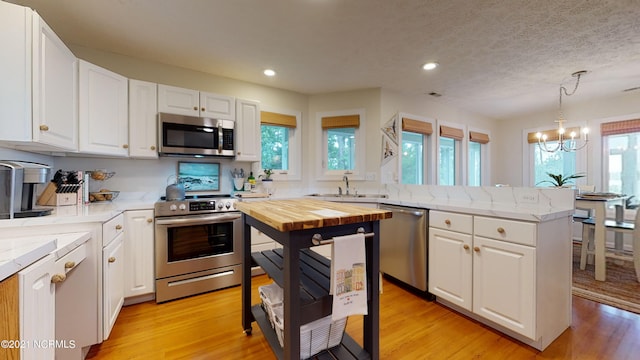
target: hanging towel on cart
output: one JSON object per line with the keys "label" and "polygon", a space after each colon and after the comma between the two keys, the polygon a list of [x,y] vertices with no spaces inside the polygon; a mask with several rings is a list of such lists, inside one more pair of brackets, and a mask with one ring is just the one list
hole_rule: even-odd
{"label": "hanging towel on cart", "polygon": [[366,266],[365,237],[363,233],[336,237],[333,238],[331,272],[331,293],[333,296],[333,302],[332,319],[335,321],[351,315],[367,315],[367,299]]}

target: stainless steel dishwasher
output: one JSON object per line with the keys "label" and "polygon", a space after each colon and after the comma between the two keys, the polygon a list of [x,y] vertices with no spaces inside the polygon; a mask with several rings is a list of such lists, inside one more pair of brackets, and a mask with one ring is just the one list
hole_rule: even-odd
{"label": "stainless steel dishwasher", "polygon": [[413,290],[430,299],[434,298],[428,291],[428,266],[427,262],[428,256],[428,209],[391,205],[381,203],[378,208],[392,211],[392,218],[380,222],[380,269],[382,273],[409,286]]}

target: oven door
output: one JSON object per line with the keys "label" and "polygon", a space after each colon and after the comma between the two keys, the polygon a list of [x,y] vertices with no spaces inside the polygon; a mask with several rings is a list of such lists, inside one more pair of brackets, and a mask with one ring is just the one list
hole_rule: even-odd
{"label": "oven door", "polygon": [[237,211],[228,213],[180,216],[156,218],[155,262],[157,279],[200,271],[213,269],[242,263],[242,227],[241,214]]}

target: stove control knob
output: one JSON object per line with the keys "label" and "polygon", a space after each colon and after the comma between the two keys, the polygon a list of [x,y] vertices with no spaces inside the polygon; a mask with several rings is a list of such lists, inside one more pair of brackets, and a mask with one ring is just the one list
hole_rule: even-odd
{"label": "stove control knob", "polygon": [[231,207],[231,203],[229,202],[227,202],[225,206],[226,206],[227,210],[228,209]]}
{"label": "stove control knob", "polygon": [[217,206],[219,210],[222,210],[224,205],[223,204],[222,202],[218,202]]}
{"label": "stove control knob", "polygon": [[233,202],[233,209],[237,209],[237,203],[235,202]]}
{"label": "stove control knob", "polygon": [[186,210],[186,205],[184,204],[180,204],[179,207],[179,209],[183,211]]}
{"label": "stove control knob", "polygon": [[169,208],[171,211],[175,211],[177,210],[177,206],[175,204],[171,204]]}

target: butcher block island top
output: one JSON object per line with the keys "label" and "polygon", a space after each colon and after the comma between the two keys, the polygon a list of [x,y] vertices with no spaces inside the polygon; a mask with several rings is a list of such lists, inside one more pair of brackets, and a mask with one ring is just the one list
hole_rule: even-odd
{"label": "butcher block island top", "polygon": [[390,211],[313,199],[290,199],[288,200],[273,200],[253,202],[237,202],[238,210],[282,232],[325,227],[386,219],[393,217]]}

